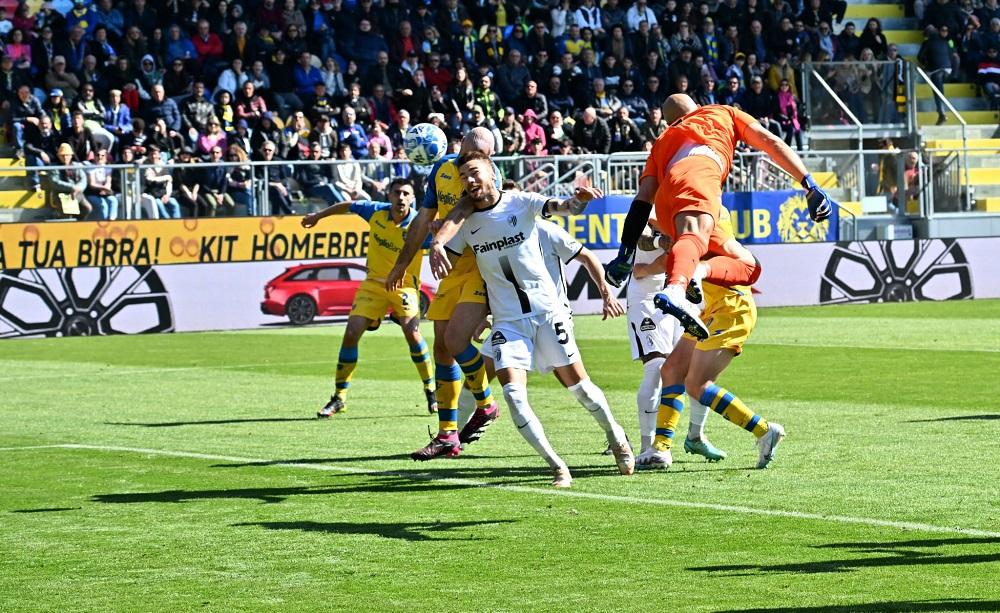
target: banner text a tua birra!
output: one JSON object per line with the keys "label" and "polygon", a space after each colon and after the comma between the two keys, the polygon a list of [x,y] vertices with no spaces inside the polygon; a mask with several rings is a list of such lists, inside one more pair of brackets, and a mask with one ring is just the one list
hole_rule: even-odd
{"label": "banner text a tua birra!", "polygon": [[296,217],[269,218],[220,218],[177,220],[19,224],[0,224],[0,269],[97,267],[193,263],[211,263],[354,258],[364,258],[367,253],[369,235],[366,221],[353,217],[338,218],[320,228],[304,229]]}

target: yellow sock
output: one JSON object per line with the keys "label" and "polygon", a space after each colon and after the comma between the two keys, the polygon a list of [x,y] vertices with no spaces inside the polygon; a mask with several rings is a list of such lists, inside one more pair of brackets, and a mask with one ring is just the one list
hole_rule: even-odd
{"label": "yellow sock", "polygon": [[769,427],[766,420],[749,409],[740,399],[730,392],[716,385],[712,384],[707,387],[700,400],[702,404],[709,407],[729,421],[754,434],[758,439],[768,432]]}
{"label": "yellow sock", "polygon": [[457,361],[466,377],[466,383],[476,400],[477,408],[487,408],[495,402],[489,385],[484,361],[478,349],[470,343],[467,348],[454,357]]}
{"label": "yellow sock", "polygon": [[344,399],[348,391],[353,373],[357,365],[358,355],[358,347],[344,347],[342,346],[339,353],[336,373],[335,378],[335,385],[336,395]]}
{"label": "yellow sock", "polygon": [[436,397],[438,404],[439,427],[440,431],[457,431],[458,409],[458,398],[462,387],[461,372],[457,364],[447,365],[438,364],[436,368]]}
{"label": "yellow sock", "polygon": [[434,390],[434,381],[431,370],[431,361],[427,345],[425,341],[421,340],[420,342],[410,346],[410,355],[413,362],[424,385],[425,390]]}
{"label": "yellow sock", "polygon": [[674,435],[679,420],[684,408],[684,397],[685,389],[683,385],[674,385],[666,387],[661,390],[661,400],[658,411],[654,443],[654,448],[660,451],[669,451],[672,447]]}

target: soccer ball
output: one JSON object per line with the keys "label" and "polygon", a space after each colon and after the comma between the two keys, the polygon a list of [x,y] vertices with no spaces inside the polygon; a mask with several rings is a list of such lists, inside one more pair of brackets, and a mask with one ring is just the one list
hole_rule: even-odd
{"label": "soccer ball", "polygon": [[447,146],[447,138],[443,131],[435,125],[428,123],[422,123],[409,128],[405,134],[403,145],[407,158],[413,163],[419,165],[430,165],[435,163],[445,154]]}

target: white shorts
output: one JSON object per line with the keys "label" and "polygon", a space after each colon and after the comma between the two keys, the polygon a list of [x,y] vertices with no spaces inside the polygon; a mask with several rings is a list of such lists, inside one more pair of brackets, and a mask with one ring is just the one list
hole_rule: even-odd
{"label": "white shorts", "polygon": [[568,313],[558,313],[535,316],[510,322],[496,322],[487,338],[481,347],[481,354],[494,360],[495,369],[514,368],[546,374],[558,367],[570,365],[581,359],[575,339],[572,315]]}
{"label": "white shorts", "polygon": [[683,330],[678,319],[665,315],[653,306],[650,300],[628,305],[626,313],[628,332],[632,353],[632,360],[638,360],[651,353],[658,353],[669,355],[683,334]]}

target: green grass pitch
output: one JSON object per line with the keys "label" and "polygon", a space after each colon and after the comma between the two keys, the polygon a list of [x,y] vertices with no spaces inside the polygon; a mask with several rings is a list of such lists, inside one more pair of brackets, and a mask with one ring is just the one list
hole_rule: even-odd
{"label": "green grass pitch", "polygon": [[[0,344],[0,610],[193,610],[561,611],[618,610],[847,612],[860,611],[986,611],[1000,608],[1000,301],[762,310],[755,336],[721,381],[767,418],[784,424],[789,434],[770,469],[754,471],[752,436],[711,414],[706,431],[730,458],[716,465],[679,453],[671,471],[618,477],[595,423],[552,378],[532,377],[528,392],[553,444],[574,470],[574,487],[566,494],[550,489],[548,470],[504,417],[459,459],[416,464],[405,455],[425,443],[428,423],[418,382],[399,329],[389,324],[364,338],[348,412],[323,422],[312,418],[330,392],[341,327],[316,327],[245,332],[13,341]],[[642,369],[630,361],[623,322],[579,317],[576,330],[588,370],[608,395],[617,416],[637,441],[634,401]]]}

